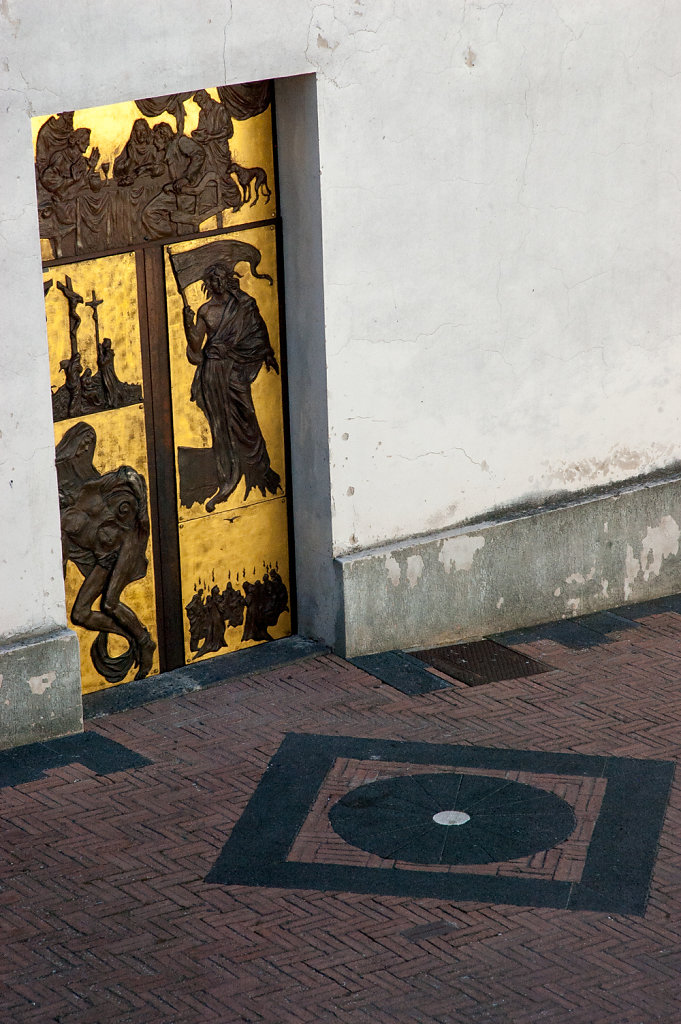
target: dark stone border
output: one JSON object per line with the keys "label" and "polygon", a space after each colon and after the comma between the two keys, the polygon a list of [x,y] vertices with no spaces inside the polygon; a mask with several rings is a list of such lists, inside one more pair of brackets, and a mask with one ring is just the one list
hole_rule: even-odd
{"label": "dark stone border", "polygon": [[647,618],[667,612],[681,613],[681,595],[670,596],[605,610],[566,620],[561,620],[489,635],[488,639],[509,647],[535,642],[541,639],[549,639],[571,649],[584,649],[620,640],[624,631],[640,629]]}
{"label": "dark stone border", "polygon": [[423,695],[439,690],[451,688],[451,684],[429,670],[419,659],[401,651],[392,651],[384,653],[360,656],[355,658],[347,659],[350,663],[406,695],[413,696]]}
{"label": "dark stone border", "polygon": [[291,636],[189,664],[181,668],[137,681],[127,683],[83,695],[83,711],[85,720],[133,709],[156,700],[179,696],[185,693],[209,687],[240,676],[267,671],[299,660],[328,652],[329,648],[324,645],[300,636]]}
{"label": "dark stone border", "polygon": [[99,775],[108,775],[116,772],[145,766],[153,763],[149,759],[98,733],[91,731],[60,738],[55,740],[24,745],[0,752],[0,788],[20,785],[43,777],[47,770],[77,762]]}
{"label": "dark stone border", "polygon": [[[674,768],[673,762],[468,746],[460,746],[289,733],[270,762],[256,790],[205,881],[211,883],[341,891],[593,911],[643,916]],[[606,777],[607,787],[579,883],[525,878],[287,862],[286,857],[308,814],[323,781],[337,757],[374,760],[584,776]]]}

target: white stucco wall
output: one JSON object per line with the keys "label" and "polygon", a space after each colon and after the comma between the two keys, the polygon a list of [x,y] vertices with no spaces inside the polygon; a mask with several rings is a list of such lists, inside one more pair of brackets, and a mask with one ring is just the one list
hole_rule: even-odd
{"label": "white stucco wall", "polygon": [[318,35],[329,43],[317,52],[322,76],[323,199],[332,473],[337,551],[441,528],[505,504],[565,489],[576,490],[619,480],[677,461],[681,452],[679,389],[681,354],[680,142],[677,126],[681,95],[681,10],[673,5],[599,2],[450,3],[424,7],[420,3],[366,5],[371,12],[361,20],[350,4],[342,17],[328,5],[317,9]]}
{"label": "white stucco wall", "polygon": [[0,347],[0,636],[46,629],[64,622],[45,339],[29,116],[221,83],[312,73],[317,74],[333,536],[336,553],[443,528],[508,504],[565,489],[575,491],[672,465],[681,458],[678,388],[681,366],[681,136],[676,128],[681,101],[681,9],[658,0],[511,2],[392,0],[202,0],[190,10],[184,0],[69,0],[53,11],[41,0],[4,0],[0,6],[3,163],[0,167],[0,311],[3,341]]}

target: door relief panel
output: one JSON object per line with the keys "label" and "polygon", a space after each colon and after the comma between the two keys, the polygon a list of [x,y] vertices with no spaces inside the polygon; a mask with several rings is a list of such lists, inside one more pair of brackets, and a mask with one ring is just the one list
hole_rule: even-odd
{"label": "door relief panel", "polygon": [[269,82],[263,82],[201,90],[33,118],[39,220],[44,260],[128,248],[155,240],[167,239],[274,217],[276,209]]}
{"label": "door relief panel", "polygon": [[286,501],[282,497],[230,512],[217,513],[211,516],[184,522],[180,525],[180,547],[186,654],[187,661],[245,647],[289,635],[291,631]]}
{"label": "door relief panel", "polygon": [[101,260],[94,260],[56,269],[45,276],[45,298],[50,344],[50,362],[53,414],[54,422],[77,416],[142,403],[142,372],[138,321],[136,263],[133,253]]}
{"label": "door relief panel", "polygon": [[[186,656],[192,658],[281,636],[290,633],[285,466],[275,231],[267,226],[220,236],[209,242],[177,244],[166,248],[166,285],[170,363],[176,455],[181,577],[186,618]],[[226,642],[220,632],[205,638],[211,622],[218,623],[220,607],[233,628]],[[219,526],[208,526],[206,520],[217,518]]]}
{"label": "door relief panel", "polygon": [[231,235],[198,246],[194,243],[172,246],[166,250],[166,281],[174,427],[177,455],[178,513],[181,521],[216,511],[239,508],[285,492],[285,467],[275,240],[274,228],[260,228]]}
{"label": "door relief panel", "polygon": [[158,672],[154,578],[151,553],[147,452],[136,292],[135,255],[125,254],[56,268],[46,273],[46,307],[55,429],[56,453],[67,611],[81,644],[81,671],[84,692]]}

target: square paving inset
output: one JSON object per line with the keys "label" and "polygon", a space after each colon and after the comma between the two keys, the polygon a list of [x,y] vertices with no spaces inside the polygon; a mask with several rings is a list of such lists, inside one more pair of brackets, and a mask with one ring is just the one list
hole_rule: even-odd
{"label": "square paving inset", "polygon": [[[643,914],[674,767],[672,762],[574,754],[299,734],[287,734],[206,880],[215,883],[329,890],[518,905],[604,911],[623,914]],[[336,837],[321,819],[331,796],[354,788],[373,771],[381,778],[448,771],[469,777],[470,784],[494,777],[535,787],[534,792],[559,795],[561,786],[577,817],[577,830],[547,853],[498,863],[469,865],[407,864],[366,853]]]}
{"label": "square paving inset", "polygon": [[[407,774],[403,763],[366,761],[349,758],[338,758],[325,778],[318,795],[288,855],[288,862],[331,863],[388,869],[469,873],[488,875],[530,877],[575,882],[580,881],[593,830],[600,811],[607,783],[604,778],[544,774],[515,770],[459,768],[448,769],[438,765],[410,765]],[[511,860],[484,864],[417,864],[394,858],[384,858],[348,844],[333,829],[328,814],[331,807],[349,791],[361,785],[396,776],[432,773],[444,774],[454,772],[517,782],[553,793],[571,805],[576,817],[576,827],[568,838],[549,849]]]}

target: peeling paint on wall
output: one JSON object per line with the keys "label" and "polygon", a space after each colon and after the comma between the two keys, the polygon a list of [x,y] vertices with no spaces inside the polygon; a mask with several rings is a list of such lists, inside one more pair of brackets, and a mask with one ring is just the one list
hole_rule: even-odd
{"label": "peeling paint on wall", "polygon": [[580,485],[598,484],[607,480],[621,479],[649,471],[678,457],[676,446],[672,444],[662,445],[658,443],[653,443],[637,450],[621,445],[614,446],[605,458],[589,457],[570,462],[561,461],[550,465],[545,463],[546,468],[544,478],[549,486],[557,484]]}
{"label": "peeling paint on wall", "polygon": [[424,568],[424,562],[422,557],[418,554],[407,558],[407,577],[410,588],[415,587],[423,574]]}
{"label": "peeling paint on wall", "polygon": [[472,567],[474,556],[485,544],[485,538],[480,535],[474,536],[464,535],[446,539],[442,541],[438,558],[443,563],[445,570],[448,574],[454,569],[458,571],[469,571]]}
{"label": "peeling paint on wall", "polygon": [[627,545],[625,562],[624,597],[627,601],[631,595],[633,582],[635,581],[640,571],[640,561],[634,557],[633,549],[631,545]]}
{"label": "peeling paint on wall", "polygon": [[391,554],[385,557],[385,566],[388,577],[393,586],[395,587],[399,586],[401,578],[401,566]]}
{"label": "peeling paint on wall", "polygon": [[596,568],[594,565],[585,577],[582,573],[577,572],[572,574],[566,578],[565,582],[568,584],[577,584],[582,585],[585,583],[594,579],[596,572]]}
{"label": "peeling paint on wall", "polygon": [[566,578],[565,582],[568,584],[583,584],[585,581],[585,577],[580,573],[574,573]]}
{"label": "peeling paint on wall", "polygon": [[636,558],[631,544],[627,546],[625,565],[624,597],[628,599],[632,592],[632,585],[641,573],[645,582],[652,576],[659,576],[664,559],[678,554],[681,529],[672,516],[666,514],[661,518],[659,526],[648,528],[641,547],[640,558]]}
{"label": "peeling paint on wall", "polygon": [[660,572],[663,559],[678,554],[681,530],[675,520],[669,515],[664,515],[661,520],[659,527],[649,528],[644,538],[641,553],[641,568],[643,572],[643,578],[647,581],[651,575],[658,576]]}
{"label": "peeling paint on wall", "polygon": [[42,695],[46,690],[52,686],[56,679],[56,673],[52,671],[39,676],[35,676],[28,679],[28,685],[34,695]]}

